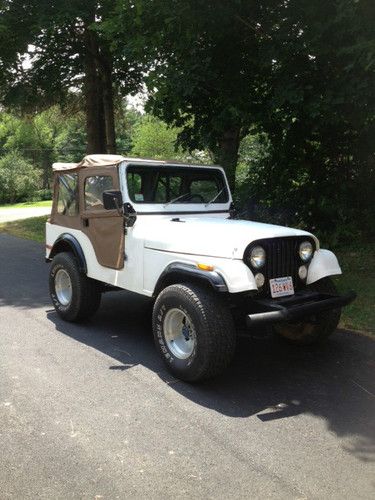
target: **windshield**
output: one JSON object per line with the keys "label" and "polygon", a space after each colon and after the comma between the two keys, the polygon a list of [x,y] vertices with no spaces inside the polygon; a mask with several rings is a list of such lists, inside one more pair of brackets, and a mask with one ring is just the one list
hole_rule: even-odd
{"label": "windshield", "polygon": [[210,203],[214,204],[225,203],[229,201],[228,194],[223,174],[219,169],[214,169],[191,167],[167,166],[151,166],[133,165],[128,167],[127,172],[127,185],[130,198],[133,202],[138,203],[179,204],[203,204]]}

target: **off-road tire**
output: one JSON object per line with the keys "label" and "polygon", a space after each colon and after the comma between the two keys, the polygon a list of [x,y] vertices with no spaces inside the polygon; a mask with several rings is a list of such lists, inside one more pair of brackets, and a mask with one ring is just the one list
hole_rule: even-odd
{"label": "off-road tire", "polygon": [[[274,330],[277,335],[291,343],[303,345],[319,343],[324,342],[336,329],[340,320],[341,312],[341,308],[331,310],[318,313],[311,322],[308,321],[296,323],[281,323],[274,326]],[[334,284],[330,278],[324,278],[308,286],[309,290],[327,294],[337,295],[337,290]]]}
{"label": "off-road tire", "polygon": [[[158,296],[153,309],[153,333],[156,346],[168,368],[171,373],[178,378],[190,382],[195,382],[214,377],[226,368],[230,363],[234,355],[236,339],[234,323],[229,308],[223,299],[213,291],[190,283],[176,284],[166,287]],[[178,359],[168,347],[164,329],[164,322],[167,312],[173,309],[178,309],[189,316],[195,335],[195,346],[193,351],[187,359]]]}
{"label": "off-road tire", "polygon": [[[101,297],[100,285],[94,280],[89,278],[79,270],[78,262],[73,254],[69,252],[63,252],[58,254],[53,258],[50,269],[49,284],[50,296],[56,311],[62,319],[72,322],[78,322],[83,321],[89,318],[96,312],[100,305]],[[65,270],[68,274],[70,278],[72,290],[72,297],[68,305],[63,305],[58,299],[55,288],[55,279],[56,273],[61,269]]]}

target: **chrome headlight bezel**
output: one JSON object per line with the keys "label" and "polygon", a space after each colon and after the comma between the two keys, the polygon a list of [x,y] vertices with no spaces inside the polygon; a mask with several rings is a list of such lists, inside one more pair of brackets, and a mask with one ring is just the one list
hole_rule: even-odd
{"label": "chrome headlight bezel", "polygon": [[314,250],[313,246],[311,242],[307,240],[304,241],[299,244],[299,256],[301,260],[305,263],[307,263],[311,261],[314,251]]}
{"label": "chrome headlight bezel", "polygon": [[252,268],[256,269],[260,269],[265,266],[266,260],[266,252],[265,250],[262,246],[258,245],[251,249],[248,259],[250,264]]}

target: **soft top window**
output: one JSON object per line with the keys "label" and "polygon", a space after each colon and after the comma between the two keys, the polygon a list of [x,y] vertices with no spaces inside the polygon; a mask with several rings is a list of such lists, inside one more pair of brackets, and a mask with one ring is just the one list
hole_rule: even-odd
{"label": "soft top window", "polygon": [[103,209],[103,192],[107,190],[113,189],[113,181],[111,176],[105,175],[94,175],[86,178],[84,191],[85,197],[85,208],[90,210],[94,210]]}
{"label": "soft top window", "polygon": [[228,202],[228,193],[222,172],[218,169],[190,167],[168,166],[152,166],[132,165],[127,168],[127,183],[129,196],[132,201],[136,203],[178,203],[199,204],[211,202],[215,204]]}
{"label": "soft top window", "polygon": [[77,173],[70,174],[58,175],[58,184],[57,213],[61,215],[74,216],[78,215],[78,192],[77,188],[78,178]]}

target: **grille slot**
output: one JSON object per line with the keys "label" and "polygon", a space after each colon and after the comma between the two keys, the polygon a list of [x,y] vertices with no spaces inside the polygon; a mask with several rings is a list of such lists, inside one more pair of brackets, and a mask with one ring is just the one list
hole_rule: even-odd
{"label": "grille slot", "polygon": [[[312,243],[314,252],[316,247],[314,239],[308,237],[303,236],[299,237],[283,237],[258,240],[249,245],[246,250],[244,256],[244,261],[251,269],[253,273],[262,272],[265,277],[265,284],[260,292],[270,296],[269,283],[269,279],[281,277],[291,276],[293,280],[293,285],[295,290],[300,289],[304,283],[298,276],[298,268],[305,263],[299,258],[299,246],[302,241],[309,241]],[[264,267],[258,270],[251,267],[248,257],[251,251],[256,246],[262,246],[266,252],[266,263]]]}

